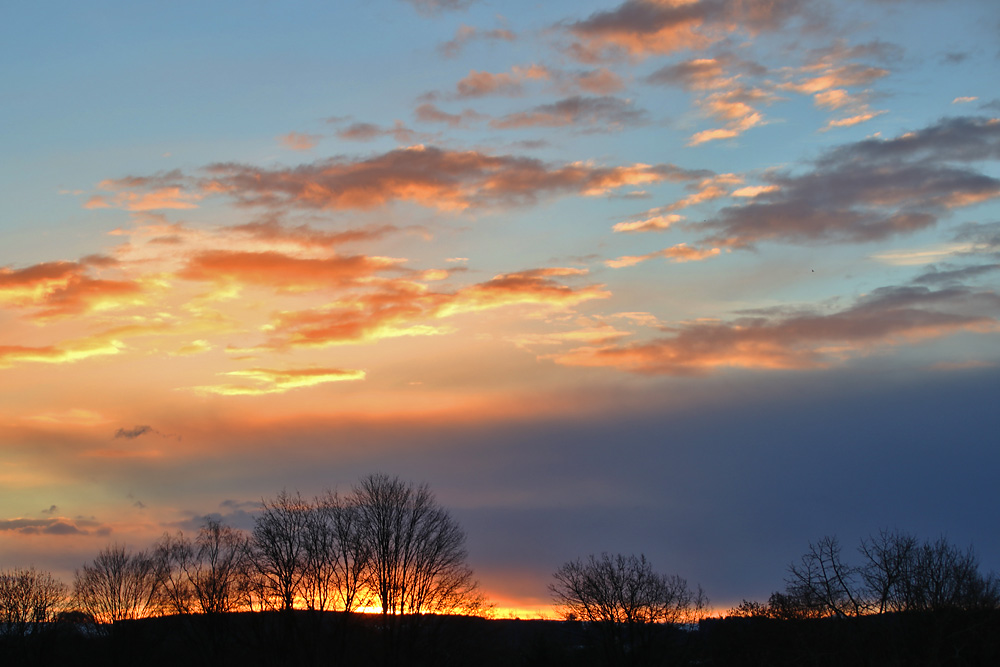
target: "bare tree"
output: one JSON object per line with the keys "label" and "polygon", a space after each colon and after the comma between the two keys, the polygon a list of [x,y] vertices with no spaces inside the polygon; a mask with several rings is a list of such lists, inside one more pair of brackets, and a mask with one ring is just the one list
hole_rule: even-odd
{"label": "bare tree", "polygon": [[858,550],[863,557],[864,562],[859,571],[864,587],[868,603],[867,608],[870,613],[881,613],[903,611],[910,607],[909,594],[914,573],[915,557],[919,548],[917,537],[897,531],[882,529],[878,534],[862,540]]}
{"label": "bare tree", "polygon": [[794,602],[794,606],[812,609],[816,615],[855,616],[865,614],[910,611],[931,611],[947,609],[994,609],[1000,606],[1000,585],[994,576],[979,574],[978,561],[971,548],[964,552],[943,538],[933,542],[920,543],[914,536],[897,531],[882,530],[878,534],[862,540],[858,551],[862,557],[862,565],[856,566],[843,562],[837,538],[827,537],[812,545],[799,562],[790,566],[785,598]]}
{"label": "bare tree", "polygon": [[561,609],[565,618],[586,621],[602,648],[609,664],[640,662],[650,651],[663,625],[696,621],[708,604],[702,590],[692,591],[682,577],[656,573],[644,556],[603,554],[565,563],[554,575],[555,582],[549,587],[554,601]]}
{"label": "bare tree", "polygon": [[76,572],[74,584],[74,597],[79,606],[101,623],[108,623],[120,620],[140,618],[150,615],[153,610],[159,582],[155,560],[144,551],[130,553],[124,545],[113,544],[103,549],[91,564],[85,565]]}
{"label": "bare tree", "polygon": [[815,543],[809,544],[809,550],[800,560],[798,564],[793,563],[789,568],[788,591],[796,597],[804,606],[816,609],[819,614],[827,613],[838,616],[858,616],[865,610],[864,600],[860,597],[857,581],[859,574],[858,569],[845,563],[841,557],[841,549],[837,538],[827,536]]}
{"label": "bare tree", "polygon": [[466,566],[465,534],[445,510],[437,505],[427,485],[417,486],[380,474],[366,476],[354,490],[354,500],[359,514],[361,534],[370,549],[369,584],[384,614],[451,612],[481,601],[471,570]]}
{"label": "bare tree", "polygon": [[163,608],[174,613],[188,613],[192,612],[215,613],[234,611],[244,597],[244,565],[248,557],[248,538],[240,531],[224,524],[217,519],[206,517],[194,541],[179,532],[174,537],[166,533],[156,544],[153,551],[160,583],[158,597]]}
{"label": "bare tree", "polygon": [[322,611],[327,609],[340,586],[339,560],[337,554],[339,547],[334,521],[334,512],[324,508],[319,501],[310,507],[306,518],[302,537],[304,550],[302,589],[307,609]]}
{"label": "bare tree", "polygon": [[243,594],[245,583],[243,578],[244,566],[249,554],[249,539],[243,532],[212,518],[206,518],[195,539],[195,557],[187,571],[199,608],[206,613],[222,613],[235,610]]}
{"label": "bare tree", "polygon": [[259,576],[264,599],[287,611],[294,608],[296,598],[301,596],[306,564],[306,534],[311,511],[309,504],[298,494],[294,496],[283,490],[274,500],[262,500],[262,510],[256,519],[251,541],[252,561]]}
{"label": "bare tree", "polygon": [[362,526],[362,517],[359,506],[354,497],[345,498],[332,491],[327,491],[325,495],[316,500],[316,511],[327,530],[332,533],[327,557],[333,565],[334,585],[332,593],[335,597],[334,604],[344,611],[349,612],[360,606],[366,606],[369,597],[365,587],[368,577],[371,549]]}
{"label": "bare tree", "polygon": [[158,579],[157,604],[164,612],[183,614],[190,613],[193,609],[194,595],[187,573],[194,556],[193,544],[179,532],[173,536],[166,534],[153,546],[152,552]]}
{"label": "bare tree", "polygon": [[1000,604],[1000,588],[996,579],[991,575],[984,576],[979,573],[979,562],[971,547],[963,551],[943,538],[933,542],[925,542],[916,552],[910,569],[911,575],[906,587],[905,599],[908,609],[931,611],[950,609],[996,609]]}
{"label": "bare tree", "polygon": [[21,637],[37,631],[41,624],[50,622],[66,602],[67,586],[48,573],[31,568],[18,568],[0,572],[0,634]]}

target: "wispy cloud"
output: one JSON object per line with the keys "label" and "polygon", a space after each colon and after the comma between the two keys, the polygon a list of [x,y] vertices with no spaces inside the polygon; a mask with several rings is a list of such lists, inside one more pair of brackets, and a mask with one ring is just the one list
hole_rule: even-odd
{"label": "wispy cloud", "polygon": [[680,263],[703,260],[720,254],[720,248],[703,248],[691,247],[683,242],[672,247],[638,256],[625,256],[612,260],[605,260],[605,265],[611,268],[622,268],[632,266],[656,258],[664,258],[676,263]]}
{"label": "wispy cloud", "polygon": [[636,164],[606,167],[586,163],[548,164],[536,159],[513,155],[494,155],[476,151],[452,151],[439,148],[418,146],[393,151],[361,160],[330,159],[290,168],[271,169],[232,163],[216,164],[206,168],[206,176],[192,185],[206,192],[228,195],[244,206],[259,206],[274,209],[371,209],[397,201],[409,201],[437,209],[461,211],[469,208],[514,206],[535,203],[539,198],[573,194],[587,196],[603,195],[624,187],[645,185],[687,176],[690,172],[671,165]]}
{"label": "wispy cloud", "polygon": [[527,66],[514,66],[510,72],[491,73],[486,71],[473,70],[456,84],[456,97],[461,98],[475,98],[493,95],[508,96],[517,96],[523,94],[523,82],[533,80],[544,80],[550,78],[550,73],[545,67],[535,64]]}
{"label": "wispy cloud", "polygon": [[290,150],[301,151],[310,150],[316,146],[322,137],[321,135],[292,132],[278,137],[279,143]]}
{"label": "wispy cloud", "polygon": [[440,12],[449,11],[462,10],[478,1],[476,0],[401,0],[416,8],[421,14],[433,15]]}
{"label": "wispy cloud", "polygon": [[301,311],[290,311],[279,313],[269,327],[271,333],[267,342],[244,351],[280,350],[298,347],[320,347],[408,336],[440,335],[449,332],[438,325],[437,321],[459,314],[516,306],[546,309],[566,310],[586,301],[606,298],[611,295],[600,285],[571,286],[562,281],[587,275],[585,270],[563,267],[556,267],[501,274],[483,282],[470,285],[451,292],[433,291],[421,284],[405,280],[385,281],[374,291],[344,297],[328,306]]}
{"label": "wispy cloud", "polygon": [[158,433],[158,431],[149,425],[137,425],[131,429],[119,428],[114,435],[115,440],[122,438],[130,440],[135,439],[143,435],[150,433]]}
{"label": "wispy cloud", "polygon": [[582,62],[596,62],[622,56],[638,59],[680,51],[705,49],[739,30],[760,31],[779,29],[792,18],[803,13],[806,3],[799,0],[627,0],[613,10],[596,12],[584,20],[567,24],[565,28],[575,40],[567,51]]}
{"label": "wispy cloud", "polygon": [[231,383],[193,387],[192,390],[198,393],[228,396],[253,396],[279,394],[296,389],[335,382],[356,381],[365,379],[366,373],[361,370],[350,370],[330,368],[318,368],[283,370],[252,368],[252,369],[233,371],[221,374],[227,377],[248,379],[250,384]]}
{"label": "wispy cloud", "polygon": [[438,47],[440,52],[447,58],[457,57],[468,43],[476,41],[503,41],[512,42],[517,38],[513,32],[505,28],[500,28],[485,30],[462,24],[456,31],[453,39],[443,43]]}
{"label": "wispy cloud", "polygon": [[605,366],[633,373],[675,375],[702,375],[728,368],[787,370],[824,368],[895,345],[944,336],[961,331],[996,331],[1000,309],[1000,297],[992,292],[958,287],[934,291],[923,287],[888,287],[877,290],[850,307],[834,312],[805,311],[792,314],[776,313],[721,322],[698,322],[669,327],[670,335],[645,342],[611,346],[583,347],[553,357],[559,364],[585,366]]}
{"label": "wispy cloud", "polygon": [[550,104],[540,105],[528,111],[513,113],[491,121],[490,126],[499,129],[517,129],[527,127],[558,127],[569,126],[597,131],[617,131],[628,127],[642,125],[646,120],[647,115],[644,110],[636,108],[631,101],[611,96],[593,97],[574,96]]}
{"label": "wispy cloud", "polygon": [[97,534],[95,535],[108,535],[111,531],[111,527],[92,520],[60,517],[40,519],[19,518],[9,519],[0,519],[0,532],[8,532],[29,535],[46,535],[63,536]]}

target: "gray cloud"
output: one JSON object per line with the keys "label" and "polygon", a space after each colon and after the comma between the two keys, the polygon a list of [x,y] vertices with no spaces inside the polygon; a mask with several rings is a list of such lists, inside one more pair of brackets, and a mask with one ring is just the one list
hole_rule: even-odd
{"label": "gray cloud", "polygon": [[994,272],[1000,270],[1000,263],[993,263],[953,269],[940,270],[936,268],[924,273],[913,279],[912,283],[930,285],[959,284],[964,283]]}
{"label": "gray cloud", "polygon": [[611,96],[590,97],[573,96],[551,104],[537,106],[528,111],[510,114],[490,122],[491,127],[502,129],[509,129],[540,126],[545,127],[573,126],[600,131],[611,131],[644,124],[647,115],[644,110],[636,109],[631,101]]}
{"label": "gray cloud", "polygon": [[57,518],[35,519],[20,518],[0,520],[0,532],[14,532],[24,534],[45,534],[62,536],[69,535],[79,535],[96,534],[101,535],[110,533],[110,528],[93,520],[78,518],[73,520],[61,517]]}
{"label": "gray cloud", "polygon": [[593,62],[624,53],[636,57],[706,46],[723,38],[725,34],[734,31],[736,26],[755,31],[778,29],[794,17],[804,15],[810,4],[802,0],[704,0],[680,4],[651,2],[644,0],[627,0],[613,10],[595,12],[585,20],[563,26],[578,40],[569,49],[570,55],[584,62]]}
{"label": "gray cloud", "polygon": [[876,349],[892,347],[900,342],[941,337],[963,331],[980,331],[996,326],[1000,310],[1000,294],[957,285],[935,290],[913,285],[878,288],[848,308],[830,312],[819,309],[769,312],[765,311],[728,321],[687,323],[665,329],[669,335],[643,342],[595,347],[582,347],[554,357],[555,361],[567,365],[608,367],[639,374],[687,376],[707,375],[729,368],[798,370],[829,368]]}
{"label": "gray cloud", "polygon": [[160,432],[148,425],[137,425],[131,429],[119,428],[113,437],[116,439],[122,438],[132,440],[148,433],[158,434]]}
{"label": "gray cloud", "polygon": [[500,28],[489,30],[482,30],[470,26],[462,25],[457,30],[454,38],[441,44],[438,48],[442,55],[448,58],[456,57],[461,52],[465,45],[471,41],[513,41],[517,38],[513,32],[504,28]]}
{"label": "gray cloud", "polygon": [[431,15],[446,11],[462,10],[475,3],[478,0],[402,0],[416,8],[418,12],[427,15]]}
{"label": "gray cloud", "polygon": [[716,217],[697,226],[709,232],[705,242],[734,247],[749,247],[766,240],[803,243],[816,242],[866,242],[914,232],[934,225],[949,210],[1000,196],[1000,180],[974,169],[967,163],[1000,158],[1000,123],[984,118],[950,118],[929,127],[888,140],[870,139],[834,148],[815,161],[811,170],[801,174],[776,174],[767,179],[778,188],[754,197],[748,204],[723,208]]}

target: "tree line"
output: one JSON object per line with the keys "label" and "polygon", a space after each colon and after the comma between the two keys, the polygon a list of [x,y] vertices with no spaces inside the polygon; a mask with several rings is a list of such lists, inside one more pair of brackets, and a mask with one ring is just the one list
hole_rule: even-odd
{"label": "tree line", "polygon": [[486,601],[466,562],[465,533],[445,509],[439,506],[429,488],[375,473],[362,479],[348,495],[330,491],[310,500],[285,491],[262,501],[251,532],[243,531],[208,517],[193,538],[182,533],[166,534],[149,549],[134,550],[120,544],[111,544],[76,572],[72,590],[47,573],[22,568],[0,572],[0,621],[6,629],[27,632],[29,625],[50,622],[69,608],[102,624],[166,614],[305,609],[348,612],[375,607],[383,614],[478,613],[486,609]]}
{"label": "tree line", "polygon": [[[33,567],[0,571],[0,634],[3,638],[37,636],[55,620],[87,621],[104,625],[156,616],[218,616],[237,611],[276,612],[347,612],[377,610],[383,615],[381,644],[397,648],[403,635],[400,618],[426,615],[485,615],[490,608],[467,563],[464,530],[436,500],[427,485],[415,485],[383,474],[366,475],[345,495],[332,490],[310,499],[285,491],[262,501],[251,531],[244,531],[207,517],[195,535],[166,534],[149,549],[135,550],[113,543],[76,571],[72,587]],[[972,548],[963,550],[944,539],[922,541],[906,532],[884,530],[861,541],[853,560],[845,556],[836,537],[823,537],[788,567],[785,587],[763,602],[745,600],[726,614],[726,618],[795,621],[832,618],[868,618],[899,613],[990,612],[1000,609],[1000,583],[993,574],[982,574]],[[691,628],[708,613],[708,600],[700,586],[691,587],[680,575],[658,573],[643,555],[605,553],[569,561],[556,570],[549,588],[554,605],[603,664],[654,664],[673,647],[689,643],[679,628]]]}
{"label": "tree line", "polygon": [[827,536],[809,545],[807,552],[789,567],[785,591],[775,591],[766,603],[745,600],[729,612],[730,616],[793,619],[832,617],[856,617],[889,613],[993,610],[1000,607],[1000,583],[994,573],[984,574],[980,572],[978,559],[971,547],[964,550],[944,539],[920,541],[916,536],[902,531],[883,529],[877,534],[861,540],[856,550],[858,559],[853,563],[846,558],[836,537]]}

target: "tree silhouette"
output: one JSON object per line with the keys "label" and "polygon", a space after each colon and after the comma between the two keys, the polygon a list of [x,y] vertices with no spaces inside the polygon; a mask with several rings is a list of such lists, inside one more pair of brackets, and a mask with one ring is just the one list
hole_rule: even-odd
{"label": "tree silhouette", "polygon": [[470,568],[466,565],[465,534],[445,510],[437,505],[427,485],[414,486],[381,474],[364,477],[354,491],[354,500],[360,520],[360,536],[367,544],[369,563],[368,583],[384,614],[461,611],[473,610],[482,603],[482,599]]}
{"label": "tree silhouette", "polygon": [[154,610],[155,598],[159,588],[156,561],[144,551],[131,553],[124,545],[114,544],[102,550],[91,564],[86,564],[76,572],[74,584],[74,598],[79,606],[101,623],[109,623],[121,620],[141,618],[150,615]]}
{"label": "tree silhouette", "polygon": [[22,637],[37,632],[41,625],[52,621],[66,602],[67,587],[47,572],[39,571],[34,568],[17,568],[10,570],[0,571],[0,627],[4,635]]}
{"label": "tree silhouette", "polygon": [[654,640],[659,634],[657,625],[693,622],[708,604],[701,590],[692,591],[680,576],[655,573],[645,556],[603,554],[599,556],[591,555],[585,560],[579,559],[565,563],[554,574],[555,582],[549,587],[554,601],[567,619],[585,621],[592,630],[609,664],[637,664],[649,656]]}
{"label": "tree silhouette", "polygon": [[294,608],[296,598],[302,594],[301,586],[305,576],[306,558],[306,534],[312,508],[297,494],[293,496],[283,489],[273,500],[262,500],[262,510],[256,519],[251,542],[251,561],[259,577],[260,595],[265,602],[286,610]]}

